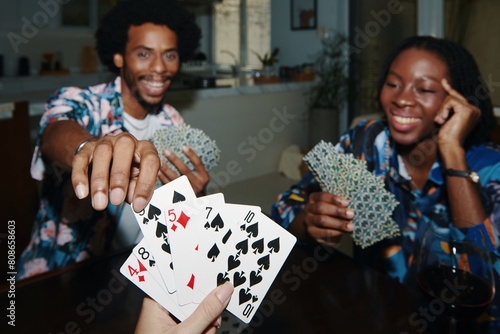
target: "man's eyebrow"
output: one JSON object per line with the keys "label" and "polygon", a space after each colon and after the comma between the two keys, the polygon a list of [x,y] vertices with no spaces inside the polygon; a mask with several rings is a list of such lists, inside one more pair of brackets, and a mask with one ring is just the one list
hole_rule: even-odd
{"label": "man's eyebrow", "polygon": [[[143,49],[150,51],[151,51],[154,49],[143,45],[138,45],[132,49],[132,51],[136,50]],[[167,52],[178,51],[178,47],[174,47],[165,50],[162,52]]]}

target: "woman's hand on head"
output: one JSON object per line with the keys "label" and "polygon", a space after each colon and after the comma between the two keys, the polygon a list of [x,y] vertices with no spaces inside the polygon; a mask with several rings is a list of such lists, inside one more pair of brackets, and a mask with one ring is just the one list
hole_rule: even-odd
{"label": "woman's hand on head", "polygon": [[477,107],[469,103],[466,98],[450,86],[446,79],[442,79],[441,83],[443,87],[448,94],[435,118],[435,122],[441,126],[438,135],[438,143],[441,153],[445,154],[451,150],[458,148],[462,148],[466,138],[481,118],[481,110]]}

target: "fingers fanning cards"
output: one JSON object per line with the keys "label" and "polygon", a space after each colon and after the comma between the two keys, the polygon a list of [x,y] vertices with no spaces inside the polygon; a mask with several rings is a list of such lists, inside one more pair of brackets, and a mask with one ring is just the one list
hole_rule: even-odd
{"label": "fingers fanning cards", "polygon": [[120,272],[181,321],[190,315],[207,294],[219,285],[227,281],[231,282],[235,289],[227,308],[236,317],[246,323],[250,322],[294,245],[296,238],[261,212],[260,207],[225,203],[223,194],[216,194],[197,198],[194,193],[186,176],[182,176],[156,190],[148,206],[142,212],[135,214],[145,238],[134,248],[131,255],[123,265]]}

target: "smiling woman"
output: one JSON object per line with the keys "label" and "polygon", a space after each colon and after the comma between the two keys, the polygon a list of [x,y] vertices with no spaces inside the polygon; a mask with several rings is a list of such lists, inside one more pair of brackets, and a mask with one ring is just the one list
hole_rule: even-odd
{"label": "smiling woman", "polygon": [[[470,53],[459,45],[448,40],[425,36],[415,36],[403,40],[389,54],[384,64],[379,84],[378,102],[388,119],[383,121],[363,121],[342,135],[335,148],[337,152],[354,155],[356,159],[364,160],[369,171],[381,178],[386,190],[392,193],[399,203],[390,216],[398,225],[401,235],[381,241],[363,249],[357,244],[354,248],[354,257],[381,270],[401,282],[417,289],[413,259],[415,250],[419,249],[426,227],[446,221],[440,228],[449,229],[448,233],[469,235],[477,230],[487,231],[490,239],[491,251],[498,255],[500,228],[498,217],[500,213],[500,149],[487,141],[495,124],[492,107],[487,88]],[[350,207],[351,203],[341,196],[323,191],[312,173],[308,173],[301,181],[279,196],[278,201],[273,207],[272,217],[299,237],[332,245],[338,243],[341,236],[351,232],[360,233],[352,223],[358,222],[361,208]],[[483,318],[500,319],[499,307],[489,309],[490,314]],[[500,264],[497,258],[495,281],[499,282]],[[363,220],[361,224],[366,224],[376,230],[375,222]],[[499,296],[493,304],[500,305]],[[374,231],[378,237],[384,231]],[[488,327],[489,323],[483,323],[479,326]],[[478,188],[478,176],[482,185]],[[332,172],[335,178],[342,177]]]}

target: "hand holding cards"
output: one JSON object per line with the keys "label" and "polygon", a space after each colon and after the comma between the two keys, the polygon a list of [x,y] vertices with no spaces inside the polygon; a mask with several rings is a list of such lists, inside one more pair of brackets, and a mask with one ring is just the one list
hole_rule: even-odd
{"label": "hand holding cards", "polygon": [[349,200],[349,207],[354,209],[355,214],[353,220],[353,241],[363,248],[367,247],[385,238],[393,237],[400,234],[399,228],[391,217],[393,210],[399,203],[392,194],[385,189],[382,178],[375,175],[367,170],[366,161],[355,159],[352,154],[343,154],[336,151],[332,143],[321,141],[303,158],[323,191],[333,193]]}
{"label": "hand holding cards", "polygon": [[187,318],[208,293],[224,282],[230,281],[235,288],[227,309],[246,324],[251,320],[295,243],[296,238],[261,212],[260,207],[224,203],[223,194],[218,194],[197,198],[191,188],[186,176],[182,176],[156,190],[148,206],[140,213],[135,214],[144,236],[119,271],[182,322]]}

